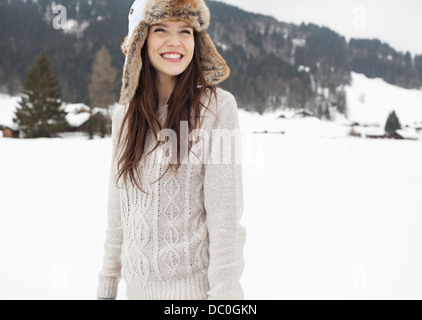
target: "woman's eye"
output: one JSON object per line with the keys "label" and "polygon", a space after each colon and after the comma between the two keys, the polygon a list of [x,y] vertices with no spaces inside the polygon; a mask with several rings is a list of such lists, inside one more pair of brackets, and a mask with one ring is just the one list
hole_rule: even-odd
{"label": "woman's eye", "polygon": [[182,33],[185,33],[190,35],[191,33],[191,31],[189,30],[182,30]]}
{"label": "woman's eye", "polygon": [[165,30],[161,28],[160,28],[158,28],[153,31],[155,32],[161,32]]}

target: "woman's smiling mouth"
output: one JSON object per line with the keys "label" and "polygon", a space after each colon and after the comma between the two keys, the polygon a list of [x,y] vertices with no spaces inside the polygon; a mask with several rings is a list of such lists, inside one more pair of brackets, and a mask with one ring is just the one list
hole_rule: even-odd
{"label": "woman's smiling mouth", "polygon": [[159,55],[165,60],[175,62],[181,61],[183,58],[185,56],[179,53],[173,52],[167,52]]}

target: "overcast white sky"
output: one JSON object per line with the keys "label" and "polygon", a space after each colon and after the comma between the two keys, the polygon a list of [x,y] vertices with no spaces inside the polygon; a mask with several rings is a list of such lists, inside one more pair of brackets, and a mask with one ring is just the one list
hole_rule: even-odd
{"label": "overcast white sky", "polygon": [[304,0],[218,0],[241,8],[247,11],[270,15],[281,21],[299,24],[303,22],[326,26],[349,39],[354,38],[376,38],[389,44],[398,51],[409,51],[413,54],[422,54],[422,36],[420,32],[422,28],[422,1],[418,0]]}

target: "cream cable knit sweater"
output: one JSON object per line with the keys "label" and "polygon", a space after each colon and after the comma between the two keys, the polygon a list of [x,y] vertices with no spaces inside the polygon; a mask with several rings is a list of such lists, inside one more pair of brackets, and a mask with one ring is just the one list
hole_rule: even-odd
{"label": "cream cable knit sweater", "polygon": [[[114,113],[112,133],[113,149],[109,185],[108,216],[103,267],[99,275],[97,298],[116,298],[119,280],[122,276],[127,285],[127,298],[132,299],[243,299],[243,292],[240,280],[244,265],[243,250],[246,232],[240,221],[243,209],[243,196],[242,165],[234,158],[235,138],[231,138],[232,156],[231,163],[223,162],[219,164],[192,162],[182,164],[176,176],[170,169],[158,183],[150,184],[162,175],[167,166],[159,161],[163,153],[161,147],[141,162],[142,174],[142,186],[148,195],[131,186],[123,186],[121,178],[116,188],[115,181],[117,171],[116,156],[117,133],[120,129],[124,113],[127,109],[127,105]],[[214,98],[208,108],[217,115],[218,119],[203,107],[201,113],[201,128],[205,130],[212,136],[212,129],[229,129],[234,137],[239,128],[237,105],[233,95],[228,92],[217,88],[217,104]],[[146,150],[151,150],[156,141],[149,128],[146,139]],[[167,106],[161,106],[159,110],[160,121],[164,121],[167,113]],[[216,151],[211,142],[207,152]],[[203,104],[207,105],[208,97],[204,94]],[[240,147],[237,142],[238,152]]]}

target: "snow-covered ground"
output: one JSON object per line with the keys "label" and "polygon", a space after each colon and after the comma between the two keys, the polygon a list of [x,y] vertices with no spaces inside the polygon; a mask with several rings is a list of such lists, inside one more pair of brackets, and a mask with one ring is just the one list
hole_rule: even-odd
{"label": "snow-covered ground", "polygon": [[[270,113],[260,116],[240,110],[239,114],[244,146],[244,215],[242,221],[248,231],[245,252],[245,268],[242,280],[246,299],[422,299],[422,256],[419,252],[422,241],[422,141],[376,140],[347,137],[349,128],[340,121],[334,123],[312,119],[275,119],[280,113]],[[101,266],[105,235],[109,164],[111,153],[111,138],[89,140],[79,136],[69,136],[63,139],[0,139],[0,299],[95,299],[97,276]],[[286,134],[250,134],[254,130],[284,131]],[[3,97],[0,101],[0,123],[4,120],[5,106]],[[415,107],[414,114],[405,121],[422,121]],[[119,299],[125,299],[125,284],[121,281]],[[396,109],[399,118],[407,119],[406,112]],[[385,117],[380,115],[369,119],[374,122]]]}
{"label": "snow-covered ground", "polygon": [[[367,140],[352,138],[298,138],[279,135],[260,135],[255,142],[267,147],[264,156],[258,158],[260,170],[256,170],[257,164],[244,165],[244,179],[245,207],[243,222],[248,231],[245,253],[246,263],[243,279],[246,297],[250,299],[331,298],[422,298],[422,257],[419,253],[422,240],[422,201],[422,145],[421,141]],[[0,140],[0,174],[2,181],[0,188],[0,299],[95,299],[97,276],[101,265],[106,217],[107,180],[111,142],[109,138],[90,141],[79,138],[72,139]],[[122,283],[119,298],[125,299],[124,283]]]}

